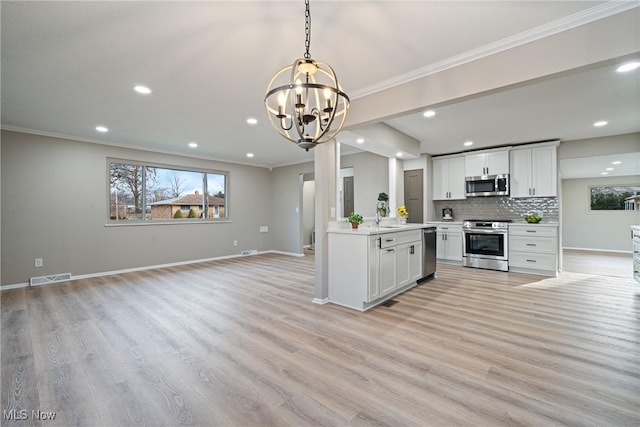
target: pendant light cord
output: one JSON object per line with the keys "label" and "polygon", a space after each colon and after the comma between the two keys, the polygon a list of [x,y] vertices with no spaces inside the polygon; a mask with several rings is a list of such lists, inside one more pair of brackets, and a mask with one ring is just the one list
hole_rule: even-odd
{"label": "pendant light cord", "polygon": [[309,0],[305,0],[305,49],[306,51],[304,55],[304,59],[311,59],[310,52],[309,53],[310,48],[311,28],[311,19],[309,5]]}

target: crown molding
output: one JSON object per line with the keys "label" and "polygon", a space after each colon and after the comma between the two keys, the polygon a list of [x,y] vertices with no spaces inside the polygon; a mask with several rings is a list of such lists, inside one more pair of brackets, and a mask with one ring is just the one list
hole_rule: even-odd
{"label": "crown molding", "polygon": [[431,75],[504,51],[538,40],[623,12],[640,7],[640,1],[629,1],[611,0],[585,10],[514,35],[510,36],[489,44],[462,53],[380,82],[349,93],[352,100],[369,95]]}

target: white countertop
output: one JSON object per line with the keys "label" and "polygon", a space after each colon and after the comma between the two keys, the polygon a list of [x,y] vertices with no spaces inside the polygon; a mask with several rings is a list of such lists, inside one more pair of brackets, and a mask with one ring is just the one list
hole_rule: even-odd
{"label": "white countertop", "polygon": [[360,225],[358,229],[353,229],[350,227],[332,227],[327,230],[328,233],[333,233],[357,235],[365,235],[363,236],[379,234],[392,233],[404,231],[417,230],[425,228],[433,227],[433,225],[417,223],[410,223],[405,225],[395,224],[377,226],[373,225]]}
{"label": "white countertop", "polygon": [[558,227],[559,225],[558,223],[552,222],[545,222],[543,221],[539,223],[529,223],[525,221],[519,221],[517,222],[513,222],[508,225],[511,226],[527,226],[540,227],[544,226],[551,227]]}

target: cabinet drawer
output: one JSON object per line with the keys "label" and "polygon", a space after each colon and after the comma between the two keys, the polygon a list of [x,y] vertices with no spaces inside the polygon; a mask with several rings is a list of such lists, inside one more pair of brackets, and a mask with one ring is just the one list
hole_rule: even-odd
{"label": "cabinet drawer", "polygon": [[388,233],[380,235],[380,248],[387,248],[391,247],[396,246],[397,242],[397,237],[396,233]]}
{"label": "cabinet drawer", "polygon": [[556,269],[556,255],[554,254],[528,253],[514,252],[509,251],[509,258],[508,262],[509,266],[533,269],[555,271]]}
{"label": "cabinet drawer", "polygon": [[437,228],[437,232],[443,233],[454,232],[462,233],[462,226],[460,225],[438,225]]}
{"label": "cabinet drawer", "polygon": [[511,235],[509,238],[509,249],[513,251],[526,252],[556,254],[556,239],[553,237],[540,237]]}
{"label": "cabinet drawer", "polygon": [[411,242],[420,241],[422,237],[421,232],[422,234],[422,230],[409,230],[411,231],[406,231],[398,232],[397,235],[397,243],[398,245]]}
{"label": "cabinet drawer", "polygon": [[557,235],[557,231],[556,227],[550,227],[542,226],[538,227],[534,226],[517,226],[511,225],[509,228],[510,235],[527,236],[533,236],[554,237]]}

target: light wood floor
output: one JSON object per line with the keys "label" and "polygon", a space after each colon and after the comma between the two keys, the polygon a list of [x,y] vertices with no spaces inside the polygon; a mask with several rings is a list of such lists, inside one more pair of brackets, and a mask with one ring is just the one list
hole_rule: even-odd
{"label": "light wood floor", "polygon": [[[392,426],[521,425],[640,426],[640,289],[629,279],[569,273],[557,279],[440,265],[437,277],[395,298],[394,304],[362,313],[331,305],[313,305],[313,257],[297,258],[270,254],[2,292],[2,410],[28,410],[29,419],[20,422],[3,420],[1,425],[92,426],[140,425],[329,426],[361,425]],[[57,418],[40,424],[31,418],[31,410],[54,411]]]}
{"label": "light wood floor", "polygon": [[633,258],[631,253],[619,253],[577,250],[563,249],[563,265],[564,271],[609,276],[633,278]]}

